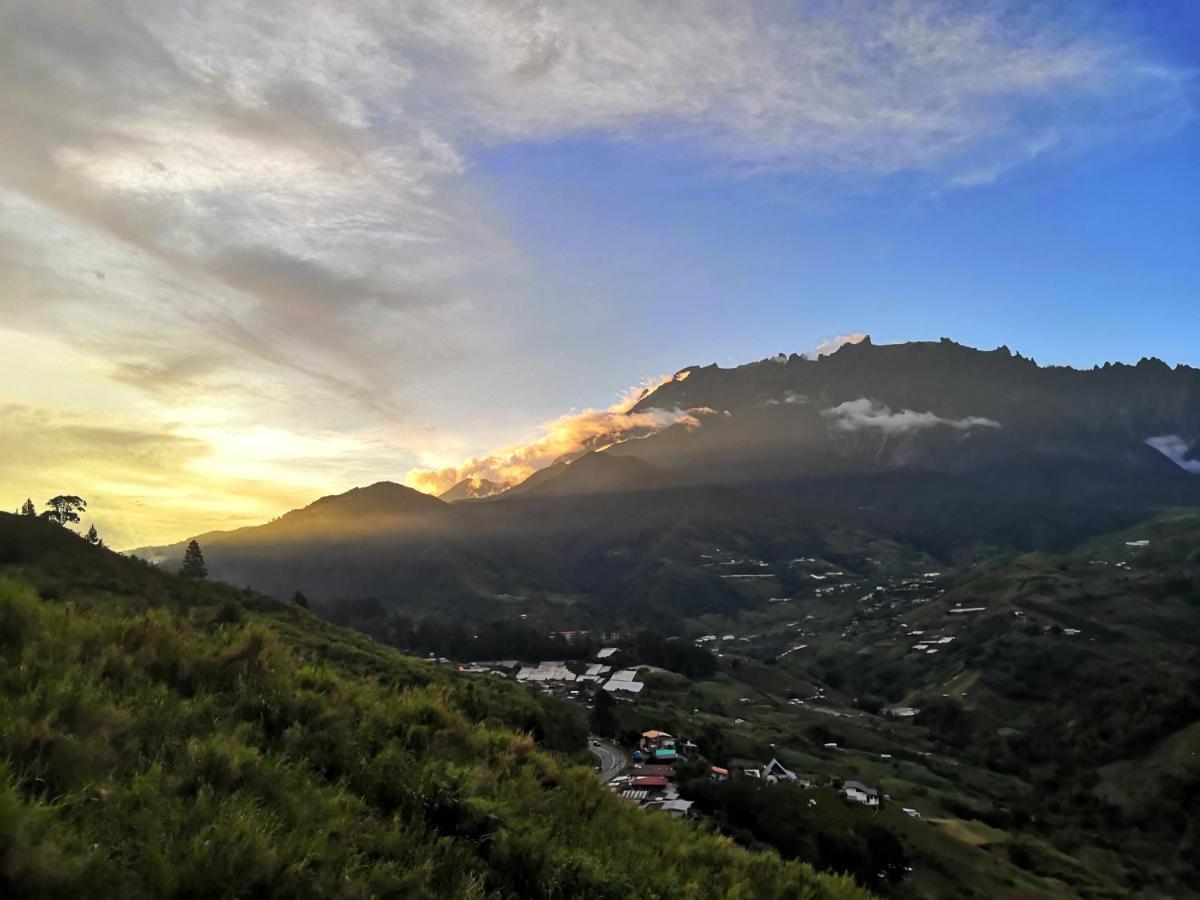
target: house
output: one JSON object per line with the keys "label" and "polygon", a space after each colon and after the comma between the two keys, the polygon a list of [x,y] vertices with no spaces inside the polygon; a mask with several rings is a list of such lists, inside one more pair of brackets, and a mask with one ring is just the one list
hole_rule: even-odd
{"label": "house", "polygon": [[711,780],[721,782],[729,780],[730,774],[727,768],[712,766],[710,776]]}
{"label": "house", "polygon": [[621,691],[633,693],[639,693],[644,687],[643,683],[629,680],[629,681],[612,678],[603,685],[604,690],[610,692]]}
{"label": "house", "polygon": [[640,776],[631,779],[630,784],[634,789],[642,789],[654,792],[659,791],[664,791],[667,787],[669,782],[667,778],[662,776]]}
{"label": "house", "polygon": [[872,807],[878,807],[880,803],[880,795],[878,791],[857,781],[845,781],[842,792],[846,799]]}
{"label": "house", "polygon": [[772,783],[780,781],[784,781],[793,782],[797,781],[797,775],[779,762],[777,758],[773,758],[763,770],[763,778]]}
{"label": "house", "polygon": [[662,811],[674,817],[683,817],[688,814],[693,804],[693,801],[678,799],[671,799],[658,802],[647,802],[644,808],[651,811]]}
{"label": "house", "polygon": [[659,760],[672,760],[677,758],[676,742],[673,736],[668,733],[655,730],[650,730],[643,733],[640,748],[643,754],[648,758]]}
{"label": "house", "polygon": [[668,779],[674,778],[675,770],[672,766],[666,765],[661,765],[649,764],[647,765],[636,765],[631,768],[631,773],[634,777],[647,776],[651,776],[664,777]]}

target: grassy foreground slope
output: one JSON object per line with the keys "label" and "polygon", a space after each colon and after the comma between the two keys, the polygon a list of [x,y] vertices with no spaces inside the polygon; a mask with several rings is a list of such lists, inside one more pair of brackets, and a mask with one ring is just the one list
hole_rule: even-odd
{"label": "grassy foreground slope", "polygon": [[0,893],[7,897],[814,897],[865,897],[846,879],[822,875],[770,853],[751,853],[694,826],[624,806],[599,785],[589,767],[570,767],[532,737],[557,735],[554,712],[514,686],[462,678],[321,622],[307,613],[225,585],[193,584],[92,546],[49,523],[0,514]]}

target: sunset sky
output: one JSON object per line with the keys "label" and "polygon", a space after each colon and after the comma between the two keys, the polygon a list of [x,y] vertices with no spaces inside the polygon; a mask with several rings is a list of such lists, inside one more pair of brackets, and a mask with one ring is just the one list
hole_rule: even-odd
{"label": "sunset sky", "polygon": [[440,490],[465,473],[520,475],[595,435],[661,427],[688,414],[671,410],[635,421],[624,415],[628,393],[693,363],[735,364],[868,331],[877,342],[942,337],[989,348],[1003,343],[1045,362],[1082,365],[1156,355],[1172,363],[1200,364],[1200,6],[1190,0],[1148,3],[700,2],[96,2],[0,2],[0,507],[80,493],[107,543],[119,549],[262,521],[320,496],[386,478]]}

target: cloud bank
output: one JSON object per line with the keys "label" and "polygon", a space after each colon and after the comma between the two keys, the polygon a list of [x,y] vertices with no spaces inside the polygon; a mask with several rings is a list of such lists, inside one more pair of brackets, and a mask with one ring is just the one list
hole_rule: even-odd
{"label": "cloud bank", "polygon": [[943,427],[964,431],[976,428],[1001,428],[1000,422],[982,417],[968,417],[957,419],[944,418],[931,412],[918,412],[906,409],[895,413],[888,406],[866,398],[859,398],[822,411],[822,415],[830,420],[834,429],[849,432],[871,429],[892,436],[932,428]]}

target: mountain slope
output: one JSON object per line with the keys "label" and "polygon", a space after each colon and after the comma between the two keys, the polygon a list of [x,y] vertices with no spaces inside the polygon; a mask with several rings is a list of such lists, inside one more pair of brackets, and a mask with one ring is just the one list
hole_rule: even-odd
{"label": "mountain slope", "polygon": [[853,885],[768,854],[746,852],[682,822],[633,810],[602,788],[589,768],[572,768],[549,750],[580,747],[585,733],[568,716],[510,685],[456,676],[325,624],[305,612],[224,585],[189,583],[89,545],[56,526],[0,514],[0,858],[0,888],[6,897],[258,896],[263,897],[626,897],[860,897]]}

